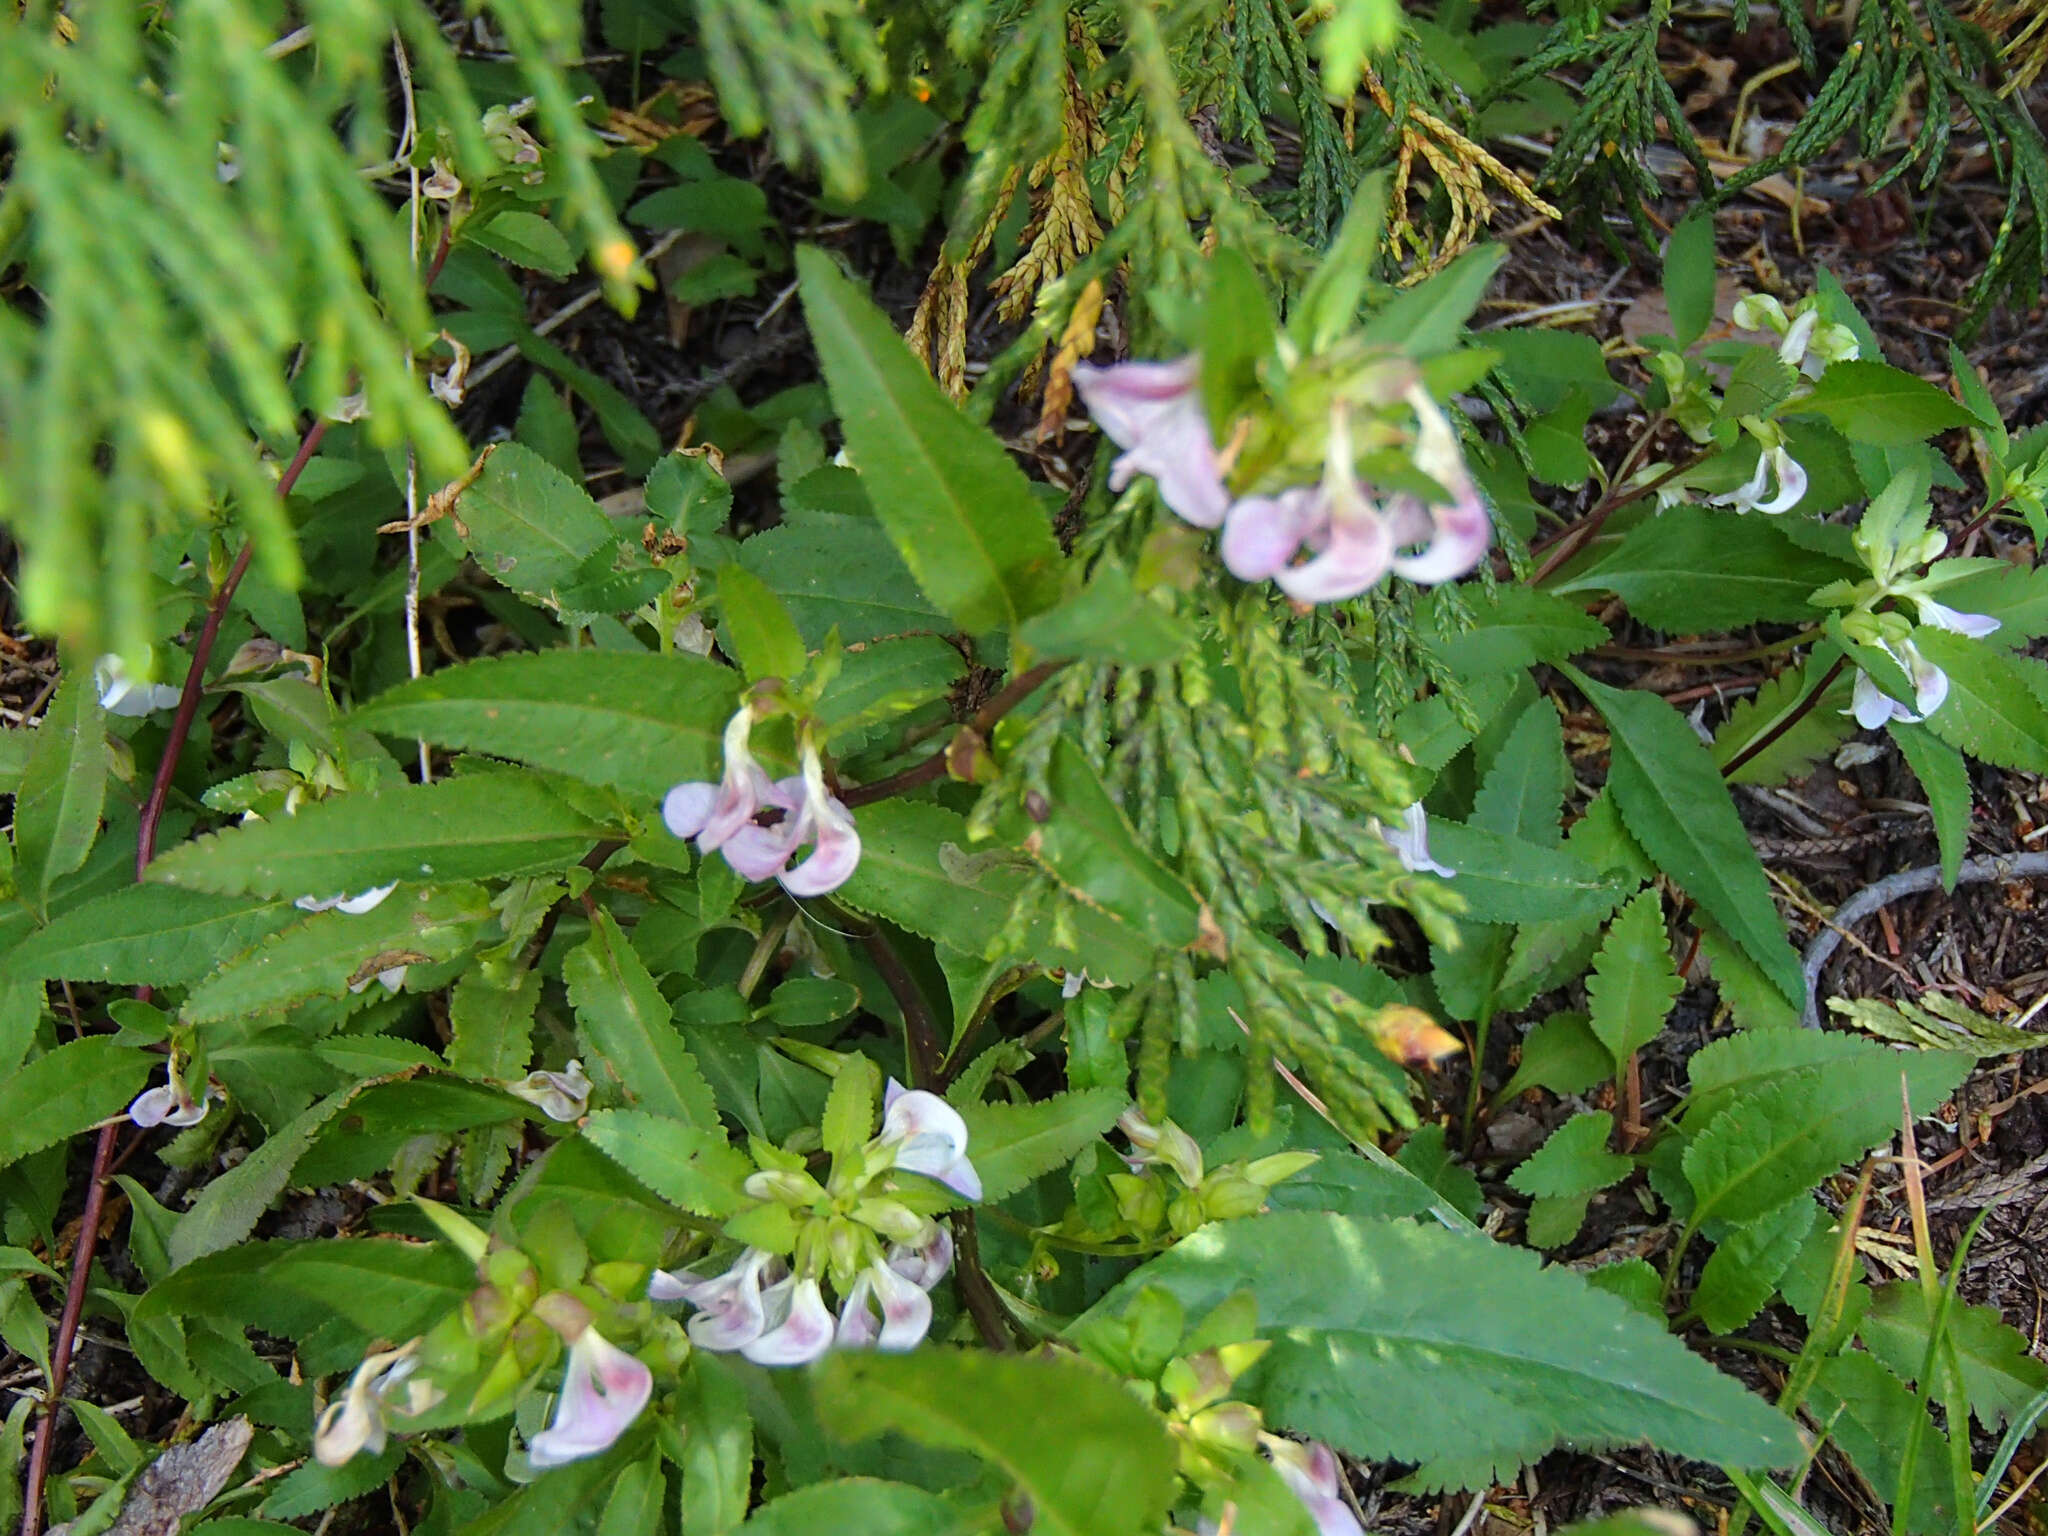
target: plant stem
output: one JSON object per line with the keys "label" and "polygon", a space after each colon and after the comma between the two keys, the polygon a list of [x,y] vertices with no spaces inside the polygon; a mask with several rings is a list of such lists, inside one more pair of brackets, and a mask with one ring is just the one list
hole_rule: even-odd
{"label": "plant stem", "polygon": [[1615,511],[1660,489],[1698,465],[1701,455],[1668,469],[1644,485],[1630,486],[1628,479],[1667,418],[1659,412],[1627,454],[1609,486],[1585,517],[1536,548],[1550,551],[1530,577],[1527,584],[1538,585],[1585,546]]}
{"label": "plant stem", "polygon": [[963,1304],[971,1315],[986,1347],[995,1352],[1007,1352],[1015,1348],[1008,1315],[980,1263],[975,1215],[971,1209],[949,1213],[955,1239],[954,1281]]}
{"label": "plant stem", "polygon": [[839,799],[850,808],[881,800],[946,777],[949,755],[963,735],[984,740],[1008,712],[1029,698],[1044,682],[1071,663],[1071,657],[1042,662],[1020,674],[987,701],[943,749],[913,767],[869,785],[850,786],[840,791]]}
{"label": "plant stem", "polygon": [[885,933],[878,926],[868,926],[860,935],[863,946],[903,1015],[905,1024],[907,1068],[914,1088],[928,1088],[935,1080],[944,1054],[929,1004]]}
{"label": "plant stem", "polygon": [[[37,1536],[41,1529],[43,1497],[55,1440],[55,1422],[66,1387],[96,1247],[120,1121],[117,1117],[99,1129],[63,1310],[53,1339],[48,1394],[39,1417],[26,1478],[20,1536]],[[250,563],[254,545],[246,541],[219,589],[213,595],[194,647],[171,728],[140,816],[134,870],[139,883],[155,852],[158,832],[178,762],[196,719],[205,674],[226,610]],[[288,495],[326,434],[325,419],[314,421],[277,484],[280,499]]]}
{"label": "plant stem", "polygon": [[1838,658],[1824,675],[1790,711],[1762,735],[1739,752],[1721,770],[1724,779],[1730,778],[1744,766],[1783,737],[1811,711],[1848,665],[1848,658],[1843,656]]}

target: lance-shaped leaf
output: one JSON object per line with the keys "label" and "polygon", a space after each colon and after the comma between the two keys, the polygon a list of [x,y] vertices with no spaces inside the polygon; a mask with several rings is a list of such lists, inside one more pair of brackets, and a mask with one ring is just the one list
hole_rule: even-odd
{"label": "lance-shaped leaf", "polygon": [[887,491],[873,497],[876,514],[925,592],[969,633],[1010,630],[1057,598],[1060,551],[1044,509],[998,439],[960,413],[906,348],[894,326],[820,248],[804,247],[797,254],[805,312],[851,456],[864,477]]}
{"label": "lance-shaped leaf", "polygon": [[469,662],[400,685],[355,711],[350,723],[378,733],[507,758],[644,798],[657,798],[679,781],[716,779],[721,763],[720,736],[737,703],[738,677],[728,669],[685,652],[666,655],[585,649],[544,651]]}
{"label": "lance-shaped leaf", "polygon": [[636,1110],[607,1110],[591,1115],[582,1132],[596,1146],[663,1199],[693,1214],[711,1218],[727,1217],[748,1202],[741,1187],[754,1165],[729,1142],[723,1129],[685,1125],[669,1117]]}
{"label": "lance-shaped leaf", "polygon": [[1596,869],[1568,848],[1551,848],[1475,826],[1432,818],[1429,827],[1430,855],[1456,872],[1452,887],[1465,902],[1465,915],[1475,922],[1533,922],[1603,914],[1613,907],[1621,885],[1614,877]]}
{"label": "lance-shaped leaf", "polygon": [[1986,761],[2028,773],[2048,772],[2048,707],[2041,695],[2048,690],[2048,669],[2032,658],[2016,657],[1959,634],[1924,628],[1916,632],[1915,641],[1925,659],[1946,672],[1950,684],[1944,703],[1927,716],[1927,728],[1950,745]]}
{"label": "lance-shaped leaf", "polygon": [[1129,1275],[1087,1315],[1120,1316],[1142,1287],[1161,1286],[1197,1317],[1244,1289],[1258,1296],[1258,1326],[1273,1348],[1234,1389],[1265,1412],[1269,1424],[1323,1439],[1359,1457],[1422,1462],[1425,1483],[1484,1486],[1564,1443],[1579,1449],[1647,1443],[1679,1455],[1747,1467],[1791,1465],[1802,1455],[1793,1422],[1693,1354],[1661,1326],[1567,1270],[1541,1267],[1535,1253],[1408,1222],[1360,1220],[1321,1213],[1286,1212],[1211,1225]]}
{"label": "lance-shaped leaf", "polygon": [[14,846],[17,886],[39,911],[55,881],[82,866],[97,836],[108,771],[104,715],[100,709],[89,669],[69,665],[30,746],[14,807]]}
{"label": "lance-shaped leaf", "polygon": [[145,1083],[157,1060],[147,1053],[104,1036],[91,1036],[66,1042],[13,1073],[0,1088],[0,1168],[76,1134],[121,1111]]}
{"label": "lance-shaped leaf", "polygon": [[1108,1130],[1129,1101],[1122,1093],[1104,1087],[1055,1095],[1029,1104],[978,1104],[961,1109],[968,1128],[968,1153],[981,1179],[986,1201],[999,1201],[1027,1186],[1034,1178],[1068,1163],[1080,1150]]}
{"label": "lance-shaped leaf", "polygon": [[[2034,1398],[2048,1388],[2048,1367],[2032,1356],[2027,1337],[2003,1320],[1993,1308],[1950,1300],[1944,1323],[1948,1342],[1955,1350],[1973,1413],[1985,1429],[1994,1431],[2024,1412]],[[1916,1380],[1926,1361],[1932,1317],[1926,1292],[1917,1282],[1898,1281],[1878,1288],[1857,1327],[1864,1344],[1894,1372],[1906,1380]]]}
{"label": "lance-shaped leaf", "polygon": [[1144,848],[1091,765],[1078,748],[1063,736],[1055,745],[1049,769],[1050,806],[1044,822],[1019,828],[1025,844],[1053,876],[1082,900],[1105,911],[1161,947],[1184,948],[1196,942],[1200,926],[1198,898],[1175,873]]}
{"label": "lance-shaped leaf", "polygon": [[13,977],[164,986],[189,984],[210,972],[223,956],[235,954],[301,915],[290,904],[239,897],[218,897],[152,885],[132,886],[72,909],[17,948],[7,959],[6,969]]}
{"label": "lance-shaped leaf", "polygon": [[1804,981],[1777,914],[1764,873],[1711,756],[1676,710],[1654,694],[1613,689],[1574,672],[1573,679],[1603,713],[1611,729],[1612,756],[1608,788],[1627,828],[1644,850],[1752,957],[1789,1000],[1804,1001]]}
{"label": "lance-shaped leaf", "polygon": [[564,977],[579,1026],[595,1058],[589,1066],[593,1079],[602,1082],[606,1073],[634,1106],[710,1131],[719,1125],[712,1093],[675,1023],[672,1008],[612,916],[601,908],[595,915],[589,939],[564,959]]}
{"label": "lance-shaped leaf", "polygon": [[464,775],[425,785],[403,785],[380,792],[341,795],[304,807],[296,815],[231,828],[169,850],[149,866],[147,879],[188,889],[295,899],[356,893],[394,881],[442,883],[558,869],[579,859],[605,831],[532,776],[507,771]]}

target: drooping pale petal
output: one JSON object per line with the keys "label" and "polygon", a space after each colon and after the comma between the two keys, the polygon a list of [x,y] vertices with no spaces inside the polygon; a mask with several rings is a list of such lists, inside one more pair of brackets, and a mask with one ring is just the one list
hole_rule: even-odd
{"label": "drooping pale petal", "polygon": [[[1435,585],[1467,574],[1484,556],[1491,539],[1491,523],[1484,504],[1466,466],[1454,427],[1426,390],[1417,385],[1405,395],[1417,417],[1417,433],[1413,456],[1416,467],[1443,488],[1450,500],[1427,507],[1431,530],[1426,547],[1413,556],[1396,556],[1392,563],[1394,573],[1419,584]],[[1402,529],[1394,533],[1399,543],[1416,542]]]}
{"label": "drooping pale petal", "polygon": [[204,1120],[209,1111],[211,1099],[222,1096],[209,1083],[196,1098],[173,1065],[167,1083],[143,1092],[132,1101],[126,1113],[133,1124],[143,1128],[167,1125],[183,1128],[197,1124]]}
{"label": "drooping pale petal", "polygon": [[1097,423],[1125,452],[1112,464],[1110,489],[1121,490],[1140,474],[1153,476],[1169,509],[1194,526],[1212,529],[1221,523],[1231,503],[1199,391],[1200,360],[1192,355],[1170,362],[1133,362],[1104,368],[1081,363],[1072,370],[1075,387]]}
{"label": "drooping pale petal", "polygon": [[1341,601],[1360,595],[1383,579],[1392,564],[1395,548],[1391,532],[1379,512],[1354,486],[1344,498],[1332,497],[1326,544],[1311,560],[1279,570],[1273,579],[1286,595],[1297,602],[1316,604]]}
{"label": "drooping pale petal", "polygon": [[1319,1536],[1364,1536],[1363,1529],[1341,1496],[1341,1468],[1333,1452],[1319,1442],[1304,1444],[1282,1440],[1274,1436],[1261,1436],[1275,1470],[1308,1511],[1318,1528]]}
{"label": "drooping pale petal", "polygon": [[1737,328],[1754,331],[1771,330],[1782,336],[1788,328],[1789,320],[1779,300],[1769,294],[1749,294],[1738,300],[1732,308],[1732,319]]}
{"label": "drooping pale petal", "polygon": [[878,1348],[891,1352],[908,1351],[922,1341],[930,1327],[933,1306],[925,1288],[902,1276],[886,1263],[875,1263],[863,1273],[871,1280],[874,1297],[879,1306],[882,1319],[880,1330],[875,1342]]}
{"label": "drooping pale petal", "polygon": [[396,881],[364,891],[356,896],[344,898],[335,903],[338,910],[351,915],[363,915],[381,904],[396,888]]}
{"label": "drooping pale petal", "polygon": [[1940,708],[1948,694],[1950,683],[1945,671],[1925,658],[1909,639],[1894,648],[1893,653],[1905,667],[1912,682],[1915,696],[1915,709],[1922,718],[1930,716]]}
{"label": "drooping pale petal", "polygon": [[1270,580],[1286,568],[1322,520],[1319,495],[1313,487],[1293,487],[1271,497],[1244,497],[1229,509],[1218,551],[1227,569],[1242,581]]}
{"label": "drooping pale petal", "polygon": [[770,1308],[771,1326],[740,1350],[747,1359],[763,1365],[801,1365],[817,1358],[830,1348],[835,1334],[835,1321],[824,1302],[819,1281],[813,1277],[790,1278],[769,1289],[775,1294],[764,1298]]}
{"label": "drooping pale petal", "polygon": [[1754,510],[1767,515],[1781,514],[1795,507],[1806,495],[1809,482],[1807,473],[1782,445],[1771,449],[1763,456],[1776,476],[1779,489],[1771,498],[1756,502]]}
{"label": "drooping pale petal", "polygon": [[162,1123],[179,1108],[178,1099],[171,1086],[165,1084],[144,1091],[132,1101],[127,1111],[128,1118],[138,1127],[152,1128]]}
{"label": "drooping pale petal", "polygon": [[384,987],[387,992],[395,993],[402,987],[409,968],[406,964],[380,970],[372,976],[366,976],[348,983],[351,994],[359,994],[367,989],[374,981]]}
{"label": "drooping pale petal", "polygon": [[594,1328],[586,1328],[569,1349],[568,1360],[553,1422],[529,1441],[528,1458],[536,1468],[550,1468],[608,1450],[645,1407],[652,1392],[652,1373],[642,1361],[606,1341]]}
{"label": "drooping pale petal", "polygon": [[1401,828],[1393,829],[1374,823],[1378,835],[1396,854],[1404,868],[1413,873],[1427,872],[1450,878],[1457,872],[1432,859],[1428,850],[1426,812],[1419,801],[1404,808]]}
{"label": "drooping pale petal", "polygon": [[880,1140],[895,1147],[894,1167],[936,1179],[972,1202],[982,1199],[981,1180],[966,1156],[967,1128],[959,1113],[937,1095],[921,1090],[905,1090],[891,1080]]}
{"label": "drooping pale petal", "polygon": [[[694,836],[701,852],[718,849],[743,828],[750,825],[769,787],[769,780],[750,752],[749,741],[753,717],[751,709],[743,706],[729,721],[723,736],[723,775],[708,805],[704,804],[696,784],[684,784],[671,791],[669,799],[674,801],[672,818],[669,800],[664,801],[664,819],[679,836]],[[695,823],[697,829],[690,834],[677,829]]]}
{"label": "drooping pale petal", "polygon": [[366,1357],[356,1369],[342,1398],[328,1405],[317,1423],[313,1446],[315,1459],[325,1466],[340,1467],[361,1451],[380,1454],[388,1441],[387,1396],[415,1370],[419,1362],[410,1345],[400,1350],[374,1353]]}
{"label": "drooping pale petal", "polygon": [[929,1238],[916,1245],[896,1244],[889,1250],[888,1263],[895,1272],[928,1292],[951,1270],[954,1254],[953,1241],[945,1224],[933,1222]]}
{"label": "drooping pale petal", "polygon": [[1800,368],[1804,362],[1809,344],[1820,318],[1817,308],[1809,308],[1789,323],[1778,349],[1779,360],[1790,367]]}
{"label": "drooping pale petal", "polygon": [[1738,512],[1746,512],[1755,508],[1765,495],[1769,479],[1770,467],[1767,457],[1760,455],[1752,477],[1737,490],[1706,498],[1710,505],[1727,506]]}
{"label": "drooping pale petal", "polygon": [[1979,639],[1997,631],[2002,621],[1990,615],[1962,612],[1926,597],[1915,594],[1912,598],[1922,625]]}
{"label": "drooping pale petal", "polygon": [[93,680],[102,710],[108,714],[131,718],[139,718],[157,711],[175,708],[181,698],[181,689],[168,685],[143,682],[129,675],[120,657],[111,653],[99,658],[94,667]]}
{"label": "drooping pale petal", "polygon": [[873,1347],[880,1334],[881,1324],[872,1307],[874,1283],[870,1273],[864,1269],[855,1279],[844,1298],[834,1337],[835,1348],[854,1349]]}
{"label": "drooping pale petal", "polygon": [[815,749],[806,745],[803,761],[804,826],[816,846],[808,858],[779,877],[784,888],[796,896],[819,896],[834,890],[852,875],[859,862],[862,844],[850,810],[825,786],[822,764]]}
{"label": "drooping pale petal", "polygon": [[505,1085],[508,1092],[538,1107],[551,1119],[562,1122],[574,1122],[585,1113],[592,1084],[584,1072],[579,1059],[571,1059],[562,1072],[535,1070],[519,1080]]}
{"label": "drooping pale petal", "polygon": [[707,1280],[657,1271],[650,1283],[650,1296],[656,1300],[684,1299],[698,1309],[686,1326],[693,1343],[718,1353],[740,1349],[758,1339],[769,1323],[763,1293],[763,1276],[777,1257],[763,1250],[748,1248],[727,1272]]}
{"label": "drooping pale petal", "polygon": [[1879,729],[1894,718],[1906,723],[1917,723],[1906,707],[1894,700],[1866,673],[1858,670],[1854,686],[1851,711],[1860,727],[1867,730]]}

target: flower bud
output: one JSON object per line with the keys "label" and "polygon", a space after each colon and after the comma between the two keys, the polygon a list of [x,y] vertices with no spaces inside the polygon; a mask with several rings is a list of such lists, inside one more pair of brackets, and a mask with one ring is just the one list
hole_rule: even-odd
{"label": "flower bud", "polygon": [[894,1243],[916,1245],[925,1238],[931,1224],[928,1218],[920,1215],[898,1200],[875,1198],[860,1200],[853,1210],[853,1219]]}
{"label": "flower bud", "polygon": [[823,1188],[807,1174],[780,1170],[763,1170],[750,1175],[742,1186],[746,1193],[755,1199],[771,1200],[795,1209],[808,1208],[821,1201],[825,1195]]}
{"label": "flower bud", "polygon": [[1269,1189],[1320,1161],[1320,1155],[1312,1152],[1284,1152],[1257,1159],[1243,1166],[1240,1171],[1249,1181]]}
{"label": "flower bud", "polygon": [[1120,1216],[1129,1228],[1142,1235],[1157,1231],[1166,1219],[1166,1203],[1156,1181],[1134,1175],[1110,1174],[1108,1179]]}
{"label": "flower bud", "polygon": [[1196,1441],[1225,1450],[1248,1453],[1256,1448],[1263,1423],[1259,1412],[1247,1404],[1232,1401],[1221,1403],[1194,1414],[1188,1425],[1188,1434]]}
{"label": "flower bud", "polygon": [[1267,1188],[1237,1173],[1219,1173],[1206,1183],[1199,1192],[1199,1210],[1209,1220],[1227,1220],[1256,1214],[1263,1206],[1267,1196]]}

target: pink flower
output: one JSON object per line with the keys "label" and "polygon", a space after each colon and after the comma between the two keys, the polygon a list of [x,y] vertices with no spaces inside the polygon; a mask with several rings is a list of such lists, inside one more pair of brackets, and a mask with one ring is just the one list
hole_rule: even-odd
{"label": "pink flower", "polygon": [[1417,417],[1417,433],[1413,453],[1414,465],[1450,495],[1450,501],[1425,505],[1412,497],[1397,498],[1394,537],[1402,545],[1425,543],[1419,554],[1395,557],[1392,570],[1405,579],[1423,585],[1439,584],[1467,574],[1484,556],[1491,538],[1490,518],[1467,469],[1454,429],[1434,400],[1418,384],[1405,395]]}
{"label": "pink flower", "polygon": [[1301,1443],[1270,1435],[1259,1436],[1277,1473],[1308,1511],[1318,1528],[1319,1536],[1365,1536],[1361,1525],[1341,1496],[1341,1467],[1332,1451],[1326,1446],[1316,1442]]}
{"label": "pink flower", "polygon": [[568,1360],[553,1422],[549,1428],[532,1437],[528,1447],[529,1460],[536,1468],[551,1468],[607,1450],[641,1413],[652,1395],[652,1373],[642,1361],[606,1341],[594,1328],[586,1327],[569,1349]]}
{"label": "pink flower", "polygon": [[[845,882],[858,866],[862,844],[850,810],[825,786],[822,764],[814,747],[805,744],[802,774],[768,784],[762,799],[783,813],[780,821],[766,827],[755,822],[741,828],[724,846],[724,855],[733,868],[750,881],[776,877],[791,894],[806,897],[826,894]],[[805,843],[815,843],[812,854],[792,869],[786,866]]]}
{"label": "pink flower", "polygon": [[650,1280],[649,1297],[657,1301],[686,1300],[698,1309],[686,1325],[689,1336],[700,1347],[717,1352],[737,1351],[758,1340],[768,1325],[763,1295],[763,1274],[772,1279],[781,1272],[782,1262],[775,1254],[749,1247],[726,1273],[707,1280],[657,1271]]}
{"label": "pink flower", "polygon": [[1312,487],[1292,487],[1271,497],[1249,496],[1238,501],[1227,514],[1219,551],[1223,562],[1233,575],[1247,582],[1273,579],[1286,569],[1300,547],[1325,526],[1329,518],[1321,495]]}
{"label": "pink flower", "polygon": [[[926,1336],[932,1317],[932,1305],[925,1288],[900,1273],[892,1263],[878,1261],[861,1270],[844,1301],[835,1341],[841,1347],[876,1347],[889,1352],[908,1351]],[[879,1322],[871,1305],[880,1312]]]}
{"label": "pink flower", "polygon": [[1315,495],[1316,526],[1305,535],[1305,542],[1318,553],[1301,565],[1287,565],[1276,571],[1273,579],[1286,595],[1298,602],[1314,604],[1341,601],[1356,597],[1379,582],[1395,561],[1396,539],[1385,513],[1365,493],[1356,476],[1348,417],[1341,409],[1334,414],[1322,485]]}
{"label": "pink flower", "polygon": [[740,1348],[744,1357],[760,1365],[802,1365],[816,1359],[830,1349],[835,1337],[834,1318],[825,1306],[819,1281],[815,1277],[787,1278],[768,1288],[762,1297],[770,1326],[755,1339]]}
{"label": "pink flower", "polygon": [[885,1112],[879,1143],[896,1148],[893,1167],[933,1178],[973,1203],[982,1199],[981,1179],[965,1155],[968,1137],[964,1120],[952,1106],[938,1096],[922,1090],[906,1090],[891,1078],[885,1093]]}
{"label": "pink flower", "polygon": [[1913,594],[1910,599],[1915,603],[1921,625],[1976,638],[1985,637],[2002,627],[2002,621],[1990,615],[1962,612],[1921,595]]}
{"label": "pink flower", "polygon": [[1125,452],[1113,462],[1109,480],[1111,491],[1120,491],[1139,474],[1152,475],[1165,505],[1185,521],[1200,528],[1215,528],[1222,522],[1231,502],[1200,394],[1200,359],[1192,354],[1170,362],[1129,362],[1105,368],[1078,363],[1073,370],[1073,383],[1097,424]]}
{"label": "pink flower", "polygon": [[944,1225],[934,1222],[927,1237],[920,1244],[893,1244],[888,1255],[888,1264],[897,1273],[926,1291],[931,1290],[950,1270],[954,1254],[953,1243],[949,1232]]}
{"label": "pink flower", "polygon": [[751,822],[770,790],[770,782],[749,751],[749,740],[753,718],[751,707],[742,707],[730,720],[724,734],[724,771],[720,783],[688,782],[672,787],[663,803],[663,818],[672,833],[680,838],[694,838],[701,853],[719,849]]}

